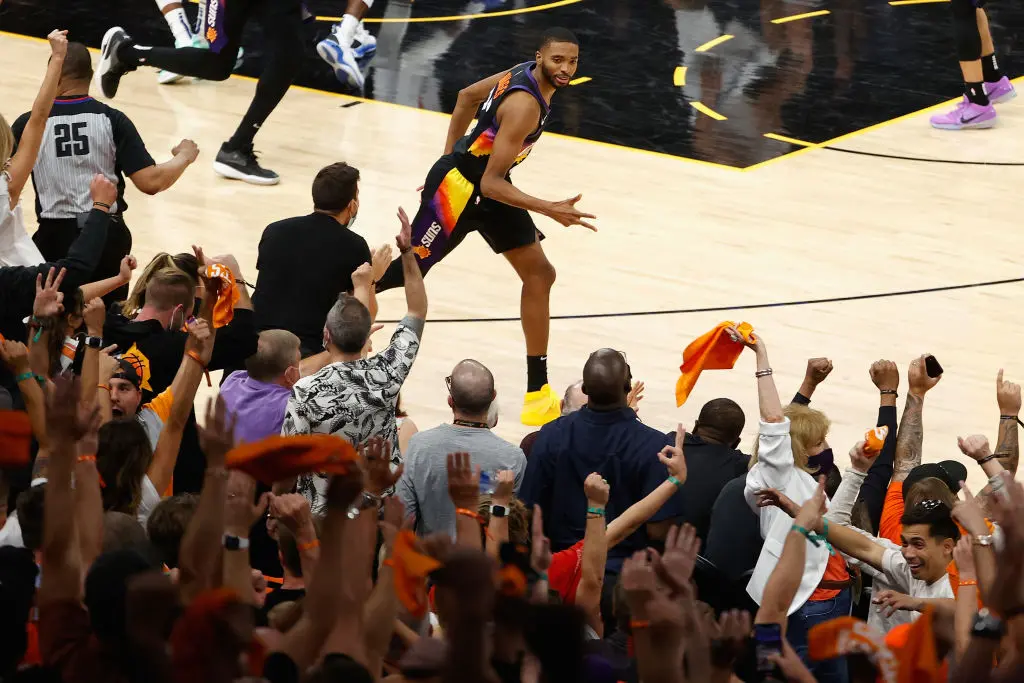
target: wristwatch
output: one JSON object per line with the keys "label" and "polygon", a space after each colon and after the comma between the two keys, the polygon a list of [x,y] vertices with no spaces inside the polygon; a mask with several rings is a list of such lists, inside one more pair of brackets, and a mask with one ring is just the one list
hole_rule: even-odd
{"label": "wristwatch", "polygon": [[490,513],[492,517],[503,518],[508,515],[508,508],[504,506],[500,505],[490,505]]}
{"label": "wristwatch", "polygon": [[994,536],[991,534],[980,534],[974,536],[972,540],[974,545],[986,547],[994,546]]}
{"label": "wristwatch", "polygon": [[1006,625],[1001,619],[993,614],[986,608],[981,608],[974,618],[971,632],[971,636],[994,640],[999,640],[1006,634]]}
{"label": "wristwatch", "polygon": [[223,539],[223,546],[226,550],[233,551],[246,550],[250,547],[250,542],[248,538],[235,536],[228,534],[224,534]]}
{"label": "wristwatch", "polygon": [[86,346],[89,348],[97,349],[101,349],[103,345],[102,337],[90,336],[86,336],[84,341]]}

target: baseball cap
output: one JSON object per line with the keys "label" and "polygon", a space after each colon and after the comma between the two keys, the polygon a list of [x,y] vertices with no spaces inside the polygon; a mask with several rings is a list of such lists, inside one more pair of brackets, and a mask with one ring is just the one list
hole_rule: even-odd
{"label": "baseball cap", "polygon": [[925,478],[933,477],[939,479],[945,483],[953,494],[957,494],[960,489],[960,482],[967,479],[967,468],[961,463],[954,460],[947,460],[936,463],[925,463],[917,466],[912,469],[903,483],[903,497],[906,498],[907,493],[915,483]]}
{"label": "baseball cap", "polygon": [[135,388],[141,390],[141,378],[134,364],[122,356],[117,358],[118,366],[112,377],[130,382]]}

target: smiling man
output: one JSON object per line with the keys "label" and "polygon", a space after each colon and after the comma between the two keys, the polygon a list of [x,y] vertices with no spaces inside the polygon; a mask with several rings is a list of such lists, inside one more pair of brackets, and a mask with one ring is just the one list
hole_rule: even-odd
{"label": "smiling man", "polygon": [[[954,600],[954,595],[947,572],[953,556],[953,550],[960,537],[960,531],[953,519],[950,507],[939,500],[924,500],[906,511],[902,518],[901,546],[897,546],[887,539],[880,539],[838,524],[833,524],[815,531],[827,534],[827,540],[840,552],[865,564],[880,573],[886,588],[902,595],[889,594],[884,606],[889,614],[882,614],[886,630],[898,624],[911,621],[930,603],[941,600]],[[877,594],[881,586],[876,586]]]}
{"label": "smiling man", "polygon": [[[460,90],[451,120],[443,156],[430,168],[422,190],[421,205],[412,223],[412,246],[422,274],[452,251],[470,232],[479,231],[494,252],[505,256],[522,281],[521,316],[527,355],[527,391],[521,416],[523,424],[540,426],[560,416],[560,398],[548,382],[546,361],[550,322],[549,307],[550,291],[556,275],[540,244],[543,238],[529,212],[544,214],[564,226],[580,225],[594,230],[587,220],[595,217],[575,209],[581,195],[559,201],[542,200],[522,192],[511,183],[510,171],[526,159],[549,119],[551,101],[556,91],[569,86],[578,66],[579,43],[572,31],[553,27],[542,36],[535,58]],[[377,284],[378,292],[403,285],[401,260],[395,260]],[[469,134],[465,134],[475,114],[476,122]]]}

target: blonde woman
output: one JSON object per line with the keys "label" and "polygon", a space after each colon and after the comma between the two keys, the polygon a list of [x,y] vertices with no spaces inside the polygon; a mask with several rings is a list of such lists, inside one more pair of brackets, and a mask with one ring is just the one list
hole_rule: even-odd
{"label": "blonde woman", "polygon": [[[757,492],[768,488],[780,491],[800,506],[815,494],[818,476],[825,476],[832,468],[832,452],[827,442],[830,421],[822,412],[800,405],[791,405],[783,409],[774,380],[764,342],[759,336],[751,335],[751,340],[742,342],[755,351],[760,417],[759,435],[751,468],[747,475],[744,494],[749,505],[759,516],[761,534],[765,541],[747,589],[748,594],[761,606],[767,582],[780,558],[787,536],[794,529],[811,537],[807,530],[794,527],[791,518],[775,506],[758,507]],[[848,676],[844,659],[810,662],[807,656],[807,631],[816,624],[850,614],[853,582],[843,557],[822,541],[815,540],[807,543],[805,562],[799,586],[790,604],[768,606],[790,616],[783,626],[786,638],[820,683],[846,683]],[[729,329],[734,338],[742,339],[735,330]]]}
{"label": "blonde woman", "polygon": [[51,52],[44,80],[36,97],[17,152],[14,153],[15,137],[6,120],[0,115],[0,199],[0,266],[35,266],[45,261],[38,249],[26,233],[20,203],[20,196],[35,164],[53,101],[57,93],[58,85],[68,43],[65,30],[54,30],[48,36]]}

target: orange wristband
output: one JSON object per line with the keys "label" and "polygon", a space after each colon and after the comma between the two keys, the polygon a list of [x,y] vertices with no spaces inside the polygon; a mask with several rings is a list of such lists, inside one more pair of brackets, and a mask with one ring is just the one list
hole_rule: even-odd
{"label": "orange wristband", "polygon": [[484,529],[484,532],[488,538],[492,538],[491,534],[484,524],[484,521],[480,514],[471,510],[464,508],[457,508],[456,511],[457,515],[461,515],[469,517],[476,520]]}
{"label": "orange wristband", "polygon": [[629,623],[631,629],[641,629],[650,627],[650,621],[646,620],[631,620]]}
{"label": "orange wristband", "polygon": [[212,387],[212,383],[208,372],[206,363],[201,358],[197,352],[193,350],[187,350],[186,355],[198,364],[204,371],[208,387]]}
{"label": "orange wristband", "polygon": [[96,455],[80,455],[77,460],[79,462],[96,462]]}
{"label": "orange wristband", "polygon": [[973,586],[977,586],[978,584],[977,580],[973,579],[969,579],[963,580],[963,579],[958,582],[958,587]]}
{"label": "orange wristband", "polygon": [[107,391],[111,391],[111,389],[109,385],[105,384],[98,384],[97,387],[98,389],[102,389]]}
{"label": "orange wristband", "polygon": [[300,551],[306,551],[314,549],[319,547],[320,543],[318,539],[313,539],[315,540],[309,542],[298,545],[297,548]]}

